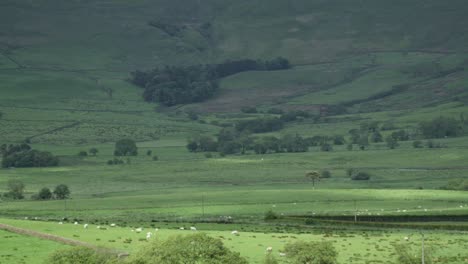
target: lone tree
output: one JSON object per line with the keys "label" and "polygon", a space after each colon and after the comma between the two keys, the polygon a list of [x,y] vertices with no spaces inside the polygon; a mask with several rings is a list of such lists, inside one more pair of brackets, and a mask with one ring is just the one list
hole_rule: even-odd
{"label": "lone tree", "polygon": [[88,152],[94,156],[97,156],[95,155],[99,152],[97,148],[92,148],[89,150],[90,151]]}
{"label": "lone tree", "polygon": [[48,200],[52,199],[53,194],[52,193],[50,189],[46,187],[45,187],[41,189],[38,194],[37,198],[40,200]]}
{"label": "lone tree", "polygon": [[70,193],[70,191],[67,185],[63,184],[61,184],[56,186],[53,192],[55,196],[56,199],[60,199],[61,200],[66,199],[69,197]]}
{"label": "lone tree", "polygon": [[9,180],[7,183],[7,188],[9,191],[4,195],[7,197],[11,198],[15,200],[23,199],[24,197],[24,190],[25,186],[24,183],[18,180]]}
{"label": "lone tree", "polygon": [[305,177],[311,180],[313,185],[313,189],[315,189],[315,182],[320,180],[321,176],[319,172],[315,171],[311,171],[306,173]]}
{"label": "lone tree", "polygon": [[136,156],[137,154],[137,147],[135,141],[134,141],[130,139],[123,139],[116,142],[115,147],[114,155],[117,156]]}

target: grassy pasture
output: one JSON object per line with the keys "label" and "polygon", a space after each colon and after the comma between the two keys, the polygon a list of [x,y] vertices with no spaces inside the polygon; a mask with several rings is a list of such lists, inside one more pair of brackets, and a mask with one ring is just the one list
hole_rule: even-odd
{"label": "grassy pasture", "polygon": [[[260,263],[265,255],[266,247],[273,246],[273,254],[279,258],[279,254],[286,243],[298,240],[311,241],[331,241],[339,253],[339,263],[393,263],[394,258],[393,245],[399,243],[404,243],[416,250],[420,244],[420,236],[416,230],[395,230],[391,231],[379,230],[328,230],[304,229],[300,231],[286,228],[273,228],[269,230],[264,227],[258,230],[256,226],[227,224],[229,225],[196,224],[198,231],[205,232],[211,236],[220,238],[226,246],[248,258],[251,263]],[[0,222],[18,227],[24,228],[83,241],[99,246],[121,249],[133,253],[140,247],[146,245],[146,232],[152,232],[154,235],[152,239],[164,239],[171,235],[188,234],[194,231],[179,230],[179,226],[189,230],[190,224],[180,224],[154,223],[152,227],[146,226],[141,234],[130,230],[139,226],[118,227],[112,228],[107,225],[100,225],[107,230],[96,229],[96,225],[89,225],[88,229],[84,229],[81,223],[77,225],[65,223],[61,226],[56,222],[47,222],[1,219]],[[466,252],[468,245],[466,238],[463,233],[457,232],[429,231],[425,233],[427,248],[431,248],[437,263],[463,263],[467,257]],[[236,237],[229,232],[239,229],[240,235]],[[404,241],[404,237],[410,237],[408,241]],[[153,228],[159,228],[158,232]]]}
{"label": "grassy pasture", "polygon": [[22,264],[42,264],[48,256],[50,254],[55,250],[68,247],[67,246],[54,242],[32,237],[20,235],[0,230],[0,264],[7,264],[13,263]]}

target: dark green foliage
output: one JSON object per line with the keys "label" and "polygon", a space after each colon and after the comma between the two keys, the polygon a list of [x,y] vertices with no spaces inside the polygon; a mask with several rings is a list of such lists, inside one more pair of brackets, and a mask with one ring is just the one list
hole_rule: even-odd
{"label": "dark green foliage", "polygon": [[115,165],[124,164],[124,161],[121,159],[115,158],[112,160],[108,160],[107,163],[109,165]]}
{"label": "dark green foliage", "polygon": [[332,176],[330,171],[328,170],[323,170],[321,173],[321,178],[331,178]]}
{"label": "dark green foliage", "polygon": [[96,154],[100,151],[96,148],[91,148],[89,151],[90,154],[94,156],[96,156]]}
{"label": "dark green foliage", "polygon": [[336,145],[344,145],[346,142],[344,138],[344,136],[340,135],[335,135],[333,138],[333,144]]}
{"label": "dark green foliage", "polygon": [[423,146],[423,145],[422,141],[418,140],[414,140],[416,141],[413,141],[412,146],[415,148],[422,148]]}
{"label": "dark green foliage", "polygon": [[311,116],[308,112],[298,110],[296,111],[292,111],[282,114],[280,118],[283,122],[290,122],[295,121],[299,119],[308,118]]}
{"label": "dark green foliage", "polygon": [[256,113],[258,112],[256,108],[257,107],[249,106],[245,106],[241,108],[241,111],[244,113]]}
{"label": "dark green foliage", "polygon": [[25,186],[23,182],[18,180],[9,180],[7,183],[7,188],[8,192],[4,194],[5,197],[11,199],[15,200],[19,200],[24,198],[24,190]]}
{"label": "dark green foliage", "polygon": [[353,168],[349,168],[346,170],[346,174],[348,177],[352,177],[356,172],[357,174],[357,170]]}
{"label": "dark green foliage", "polygon": [[353,144],[348,144],[347,146],[347,150],[350,151],[354,150],[353,149]]}
{"label": "dark green foliage", "polygon": [[447,117],[438,117],[431,121],[425,122],[420,122],[419,127],[420,131],[424,138],[436,138],[453,137],[460,136],[463,132],[463,123],[453,118]]}
{"label": "dark green foliage", "polygon": [[308,144],[307,144],[306,140],[297,134],[295,135],[286,135],[281,138],[281,144],[280,142],[281,149],[287,152],[307,152],[308,148]]}
{"label": "dark green foliage", "polygon": [[361,137],[361,132],[357,129],[352,129],[347,132],[350,134],[350,139],[352,144],[358,144]]}
{"label": "dark green foliage", "polygon": [[173,236],[164,241],[158,240],[154,240],[147,246],[138,252],[130,256],[127,262],[129,264],[170,264],[179,263],[194,264],[198,263],[215,264],[248,264],[247,260],[241,257],[238,253],[232,252],[227,248],[225,247],[220,239],[209,237],[208,235],[201,233],[184,236]]}
{"label": "dark green foliage", "polygon": [[148,156],[152,156],[152,150],[147,150],[146,155]]}
{"label": "dark green foliage", "polygon": [[271,136],[265,136],[267,137],[263,137],[256,139],[253,145],[253,149],[256,154],[276,153],[281,152],[282,152],[282,144],[281,140],[275,137]]}
{"label": "dark green foliage", "polygon": [[378,131],[376,131],[371,134],[371,142],[376,143],[383,142],[383,138],[382,134]]}
{"label": "dark green foliage", "polygon": [[192,111],[189,111],[187,114],[187,115],[190,120],[194,120],[194,121],[199,119],[199,117],[197,113]]}
{"label": "dark green foliage", "polygon": [[135,141],[134,141],[130,139],[123,139],[118,141],[117,141],[115,145],[114,155],[117,156],[136,156],[137,154],[137,147]]}
{"label": "dark green foliage", "polygon": [[153,162],[154,161],[158,161],[159,160],[158,155],[157,157],[156,155],[152,157]]}
{"label": "dark green foliage", "polygon": [[240,132],[260,133],[271,132],[276,131],[282,129],[284,124],[282,120],[279,118],[258,118],[260,119],[246,120],[238,121],[235,126],[236,130]]}
{"label": "dark green foliage", "polygon": [[358,173],[354,173],[351,177],[352,180],[370,180],[371,176],[369,173],[365,172],[356,172]]}
{"label": "dark green foliage", "polygon": [[87,155],[89,154],[85,151],[81,151],[78,153],[78,156],[83,157],[89,156]]}
{"label": "dark green foliage", "polygon": [[404,130],[401,129],[401,130],[394,132],[391,135],[395,140],[400,141],[408,141],[410,138],[409,134]]}
{"label": "dark green foliage", "polygon": [[[290,68],[289,62],[283,58],[278,58],[270,61],[259,61],[247,59],[246,60],[228,61],[220,64],[188,66],[168,66],[161,68],[156,68],[149,72],[137,71],[131,73],[131,81],[136,85],[144,88],[143,98],[149,102],[158,102],[168,106],[185,103],[200,102],[212,97],[218,89],[218,79],[244,71],[259,70],[278,70]],[[167,24],[153,21],[151,25],[158,27],[169,34],[177,34],[177,27],[166,26],[170,24]]]}
{"label": "dark green foliage", "polygon": [[2,155],[2,168],[17,167],[40,167],[57,166],[59,162],[58,157],[54,156],[49,152],[34,150],[32,150],[30,146],[26,144],[21,144],[17,145],[2,145],[0,148],[0,152]]}
{"label": "dark green foliage", "polygon": [[280,115],[284,113],[285,112],[281,109],[277,108],[271,108],[266,112],[270,114],[275,114]]}
{"label": "dark green foliage", "polygon": [[54,190],[53,193],[56,199],[63,200],[68,198],[70,194],[70,191],[67,185],[63,184],[59,184],[61,185],[57,185]]}
{"label": "dark green foliage", "polygon": [[45,187],[41,189],[38,194],[37,197],[40,200],[48,200],[52,199],[53,195],[50,189],[46,187]]}
{"label": "dark green foliage", "polygon": [[326,143],[322,143],[320,147],[321,151],[323,151],[328,152],[333,150],[333,148],[331,144],[324,142]]}
{"label": "dark green foliage", "polygon": [[218,150],[218,144],[213,138],[206,136],[202,136],[197,138],[189,140],[186,146],[189,151],[192,152],[214,152]]}
{"label": "dark green foliage", "polygon": [[386,140],[387,147],[390,149],[394,149],[399,146],[399,144],[396,138],[392,136],[387,136],[385,142]]}
{"label": "dark green foliage", "polygon": [[92,249],[83,247],[73,247],[71,248],[63,249],[55,251],[46,261],[45,263],[50,264],[99,264],[116,263],[116,256],[109,254],[99,253]]}
{"label": "dark green foliage", "polygon": [[298,264],[336,264],[338,254],[336,250],[330,242],[310,242],[296,241],[298,242],[289,243],[285,245],[284,252],[286,253],[286,257],[292,261],[291,263]]}
{"label": "dark green foliage", "polygon": [[266,211],[264,215],[264,219],[265,221],[274,220],[278,219],[278,215],[272,210],[271,209],[267,211]]}

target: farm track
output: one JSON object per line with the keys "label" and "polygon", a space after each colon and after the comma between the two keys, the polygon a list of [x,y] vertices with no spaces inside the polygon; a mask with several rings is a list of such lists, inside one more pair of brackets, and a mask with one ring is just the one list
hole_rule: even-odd
{"label": "farm track", "polygon": [[119,256],[127,256],[129,253],[120,250],[98,247],[94,245],[84,242],[49,234],[16,227],[0,223],[0,230],[2,230],[22,235],[32,236],[38,238],[52,241],[67,245],[74,246],[80,246],[90,248],[95,250],[104,251],[108,253],[115,254]]}

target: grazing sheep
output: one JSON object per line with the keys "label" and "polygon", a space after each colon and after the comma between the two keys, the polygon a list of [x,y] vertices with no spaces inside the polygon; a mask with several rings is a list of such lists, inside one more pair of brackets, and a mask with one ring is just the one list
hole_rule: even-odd
{"label": "grazing sheep", "polygon": [[86,224],[83,226],[86,230],[88,228],[88,224]]}
{"label": "grazing sheep", "polygon": [[60,225],[61,225],[64,223],[62,222],[57,223]]}
{"label": "grazing sheep", "polygon": [[179,230],[185,230],[185,228],[184,227],[180,227]]}
{"label": "grazing sheep", "polygon": [[77,223],[75,220],[74,225],[78,225],[78,221]]}
{"label": "grazing sheep", "polygon": [[271,252],[272,251],[272,247],[270,246],[266,248],[267,253],[268,252]]}
{"label": "grazing sheep", "polygon": [[23,219],[27,220],[30,218],[26,217]]}
{"label": "grazing sheep", "polygon": [[113,223],[109,226],[114,227],[116,227],[116,225],[117,224]]}
{"label": "grazing sheep", "polygon": [[429,211],[427,210],[429,209],[424,209],[425,212]]}
{"label": "grazing sheep", "polygon": [[409,237],[405,236],[407,237],[404,237],[404,240],[407,241],[409,240]]}
{"label": "grazing sheep", "polygon": [[231,232],[231,234],[236,235],[237,235],[240,233],[236,230],[235,230]]}
{"label": "grazing sheep", "polygon": [[102,226],[97,226],[97,229],[100,229],[101,227]]}
{"label": "grazing sheep", "polygon": [[158,232],[160,230],[157,228],[155,228],[155,232]]}
{"label": "grazing sheep", "polygon": [[192,227],[194,226],[190,227],[190,230],[195,231],[197,231],[196,227]]}
{"label": "grazing sheep", "polygon": [[151,238],[152,234],[151,232],[147,232],[146,237],[147,241],[148,240]]}
{"label": "grazing sheep", "polygon": [[143,228],[142,229],[141,227],[134,230],[138,233],[142,232]]}
{"label": "grazing sheep", "polygon": [[286,253],[284,253],[280,252],[279,255],[281,257],[285,257],[286,255]]}

